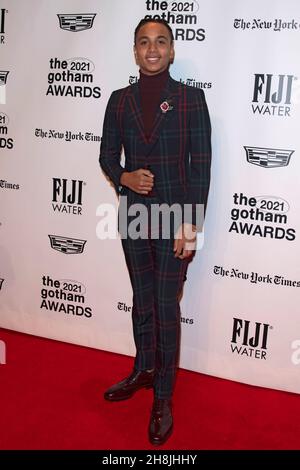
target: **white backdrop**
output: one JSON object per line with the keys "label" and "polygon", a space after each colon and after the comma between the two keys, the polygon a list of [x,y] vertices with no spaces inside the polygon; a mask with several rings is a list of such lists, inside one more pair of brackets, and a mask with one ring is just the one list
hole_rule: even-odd
{"label": "white backdrop", "polygon": [[98,222],[97,207],[104,202],[117,204],[115,194],[99,168],[98,158],[104,111],[111,92],[135,81],[138,74],[132,52],[134,27],[146,15],[160,15],[169,20],[175,34],[176,60],[170,71],[173,78],[204,89],[210,112],[213,131],[213,155],[212,180],[205,229],[205,242],[190,266],[182,300],[182,334],[181,367],[247,383],[300,393],[300,332],[299,299],[300,286],[299,199],[299,142],[300,8],[298,0],[205,1],[117,0],[1,0],[0,11],[0,195],[1,199],[0,230],[0,323],[2,327],[106,350],[135,355],[131,327],[131,289],[119,240],[98,240],[96,232]]}

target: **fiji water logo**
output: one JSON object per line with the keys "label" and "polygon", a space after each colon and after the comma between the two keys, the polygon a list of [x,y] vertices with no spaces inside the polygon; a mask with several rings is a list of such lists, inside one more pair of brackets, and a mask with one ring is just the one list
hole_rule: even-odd
{"label": "fiji water logo", "polygon": [[267,348],[269,331],[273,328],[271,325],[264,323],[251,321],[238,318],[233,318],[233,323],[231,343],[231,353],[253,358],[266,360],[267,354]]}

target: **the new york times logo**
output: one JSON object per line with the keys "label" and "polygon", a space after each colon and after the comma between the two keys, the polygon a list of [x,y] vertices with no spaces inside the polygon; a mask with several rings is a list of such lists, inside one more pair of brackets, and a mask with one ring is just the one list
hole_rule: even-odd
{"label": "the new york times logo", "polygon": [[5,43],[5,19],[6,15],[8,12],[9,11],[3,8],[1,9],[0,10],[0,45],[6,44]]}
{"label": "the new york times logo", "polygon": [[54,96],[89,98],[101,98],[101,90],[99,86],[93,86],[94,78],[94,74],[93,74],[95,67],[92,61],[86,58],[74,58],[63,60],[56,58],[49,59],[50,71],[48,74],[48,86],[46,96]]}
{"label": "the new york times logo", "polygon": [[[8,127],[9,119],[7,115],[7,114],[0,112],[0,149],[8,149],[8,150],[12,149],[14,145],[14,141],[13,138],[8,137]],[[2,87],[0,85],[0,93]]]}
{"label": "the new york times logo", "polygon": [[254,284],[258,284],[273,285],[277,287],[294,288],[300,288],[300,280],[292,279],[286,277],[278,274],[272,275],[268,273],[263,275],[259,273],[254,271],[250,272],[243,271],[235,267],[230,269],[227,269],[222,266],[215,265],[213,271],[214,274],[225,278],[228,277],[234,280],[242,280],[247,281]]}
{"label": "the new york times logo", "polygon": [[94,20],[96,14],[92,14],[86,13],[88,14],[58,14],[60,28],[64,30],[73,32],[77,32],[92,28]]}
{"label": "the new york times logo", "polygon": [[90,318],[92,315],[92,308],[85,306],[86,299],[85,298],[86,288],[82,283],[72,280],[56,280],[47,275],[42,277],[41,302],[40,308],[52,312],[61,312],[78,317],[83,317]]}
{"label": "the new york times logo", "polygon": [[127,306],[125,302],[118,302],[117,308],[119,308],[117,309],[123,311],[127,312],[131,312],[132,310],[132,306]]}
{"label": "the new york times logo", "polygon": [[195,0],[190,0],[186,2],[167,1],[157,0],[147,0],[145,1],[147,12],[151,11],[155,14],[146,14],[144,18],[148,19],[155,18],[153,19],[161,18],[165,20],[169,23],[173,30],[175,40],[192,41],[194,40],[199,41],[203,41],[205,38],[205,29],[201,28],[196,29],[198,20],[197,13],[199,9],[199,3]]}
{"label": "the new york times logo", "polygon": [[212,83],[211,82],[207,82],[197,81],[197,80],[193,78],[189,78],[183,79],[181,78],[180,77],[179,82],[184,84],[188,86],[200,89],[209,89],[212,87]]}
{"label": "the new york times logo", "polygon": [[[118,310],[124,311],[127,312],[131,312],[132,310],[132,306],[129,306],[124,302],[119,301],[117,306]],[[181,315],[181,323],[183,323],[187,325],[191,325],[194,324],[194,319],[192,318],[182,317]]]}
{"label": "the new york times logo", "polygon": [[269,238],[279,240],[295,241],[296,235],[296,229],[287,226],[288,220],[288,215],[280,210],[280,206],[272,206],[270,210],[259,205],[259,200],[254,197],[248,197],[241,193],[235,193],[233,196],[234,206],[231,211],[231,219],[232,221],[228,232],[241,235],[254,237]]}
{"label": "the new york times logo", "polygon": [[233,25],[235,29],[239,29],[245,31],[252,30],[256,30],[260,31],[263,30],[267,30],[279,32],[284,31],[296,31],[300,29],[300,23],[294,19],[287,21],[279,18],[272,20],[253,19],[251,20],[237,18],[239,19],[234,19]]}
{"label": "the new york times logo", "polygon": [[65,214],[82,215],[82,197],[83,187],[86,183],[80,180],[70,180],[63,178],[53,178],[52,203],[52,207],[54,212],[59,212]]}
{"label": "the new york times logo", "polygon": [[[196,81],[196,79],[192,78],[183,79],[181,78],[180,77],[179,82],[191,87],[201,89],[210,89],[212,86],[212,82],[208,82]],[[134,84],[138,82],[138,77],[134,75],[130,75],[132,76],[129,76],[129,83],[130,85]]]}
{"label": "the new york times logo", "polygon": [[12,183],[1,179],[0,182],[0,189],[5,189],[19,190],[20,189],[20,185],[16,183]]}
{"label": "the new york times logo", "polygon": [[41,128],[35,128],[35,137],[43,139],[52,139],[52,141],[64,139],[66,142],[101,142],[101,138],[100,135],[96,135],[91,132],[86,131],[82,131],[74,132],[69,130],[63,131],[65,132],[57,131],[54,129],[45,130]]}
{"label": "the new york times logo", "polygon": [[291,107],[292,89],[293,81],[298,79],[292,75],[254,74],[254,87],[252,103],[252,112],[255,114],[271,116],[287,117],[291,116]]}
{"label": "the new york times logo", "polygon": [[262,359],[266,360],[268,336],[269,332],[273,327],[268,324],[241,319],[237,318],[233,318],[233,328],[231,342],[231,352],[243,356],[250,357],[256,359]]}
{"label": "the new york times logo", "polygon": [[49,236],[51,248],[64,254],[79,254],[83,253],[85,244],[86,244],[86,240],[77,239],[68,237],[65,237],[57,235],[50,235],[51,234],[47,235]]}

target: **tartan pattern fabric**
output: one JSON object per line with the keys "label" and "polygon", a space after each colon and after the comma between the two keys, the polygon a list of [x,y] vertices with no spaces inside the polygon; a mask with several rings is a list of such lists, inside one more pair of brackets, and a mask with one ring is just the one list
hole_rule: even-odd
{"label": "tartan pattern fabric", "polygon": [[[157,237],[157,227],[154,232],[156,237],[151,240],[151,204],[157,203],[157,198],[152,198],[137,196],[136,202],[144,203],[148,210],[148,220],[149,238],[132,240],[131,238],[121,239],[133,290],[133,304],[132,315],[134,339],[137,353],[134,366],[135,370],[147,370],[155,368],[154,391],[157,398],[164,399],[171,398],[173,391],[178,359],[181,315],[179,301],[188,264],[188,260],[181,260],[174,257],[173,246],[174,238],[164,239]],[[133,217],[129,217],[129,222]]]}
{"label": "tartan pattern fabric", "polygon": [[[188,214],[184,221],[196,224],[196,204],[202,204],[206,206],[210,180],[211,148],[211,130],[209,116],[203,90],[189,87],[178,82],[169,77],[167,84],[161,96],[161,103],[167,101],[171,108],[165,113],[158,107],[152,132],[148,140],[145,136],[138,83],[112,93],[107,106],[104,121],[100,155],[100,164],[103,170],[109,177],[113,183],[117,192],[122,192],[120,185],[120,177],[124,171],[132,171],[142,168],[149,168],[154,175],[155,192],[161,202],[182,204],[187,203],[192,204],[191,216]],[[123,145],[125,156],[125,169],[120,164],[120,156]]]}
{"label": "tartan pattern fabric", "polygon": [[[104,120],[100,154],[100,166],[113,183],[117,193],[128,197],[128,208],[134,203],[143,201],[149,209],[153,203],[181,204],[190,203],[193,209],[188,216],[184,215],[184,222],[196,223],[196,204],[206,205],[210,180],[211,148],[210,140],[211,130],[208,112],[203,91],[183,85],[169,77],[165,88],[162,94],[160,103],[167,102],[170,108],[165,113],[158,107],[151,135],[147,140],[144,130],[138,84],[113,92],[108,103]],[[180,314],[179,299],[189,260],[174,258],[173,237],[169,239],[121,239],[133,290],[133,310],[132,314],[134,337],[137,350],[135,364],[136,370],[155,369],[155,394],[157,398],[166,399],[170,398],[173,392],[179,345],[180,325]],[[149,168],[154,175],[155,198],[142,196],[120,185],[120,177],[124,171],[133,171],[142,168]],[[122,146],[125,154],[125,169],[120,164],[120,158]]]}

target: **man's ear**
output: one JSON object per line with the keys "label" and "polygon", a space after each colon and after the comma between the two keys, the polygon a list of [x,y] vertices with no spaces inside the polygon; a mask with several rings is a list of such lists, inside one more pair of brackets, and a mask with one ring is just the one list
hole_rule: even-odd
{"label": "man's ear", "polygon": [[135,60],[136,64],[139,65],[138,63],[137,54],[136,48],[134,44],[133,48]]}
{"label": "man's ear", "polygon": [[175,52],[174,45],[171,46],[170,59],[170,64],[173,64],[175,57]]}

